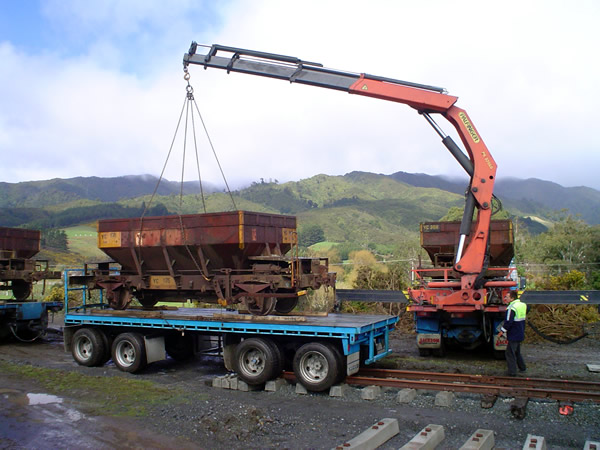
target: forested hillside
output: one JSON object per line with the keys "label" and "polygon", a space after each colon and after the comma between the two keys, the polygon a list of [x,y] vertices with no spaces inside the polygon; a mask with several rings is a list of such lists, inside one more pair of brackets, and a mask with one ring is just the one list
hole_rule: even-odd
{"label": "forested hillside", "polygon": [[[156,185],[156,178],[143,177],[95,178],[79,178],[15,184],[0,183],[0,226],[20,226],[44,230],[46,244],[52,247],[64,241],[63,236],[52,230],[70,229],[81,224],[93,224],[99,218],[137,217],[148,207],[147,215],[183,214],[234,210],[238,209],[296,215],[301,241],[309,245],[322,241],[335,243],[339,258],[346,259],[352,250],[368,249],[381,257],[412,258],[419,255],[419,222],[440,220],[454,210],[460,212],[464,201],[463,192],[466,182],[448,180],[421,174],[396,173],[390,176],[363,172],[353,172],[342,176],[319,175],[299,181],[283,183],[262,181],[232,193],[214,192],[202,198],[196,193],[179,196],[179,184],[163,182],[155,198],[150,197]],[[562,220],[570,214],[556,210],[568,203],[591,225],[600,207],[594,207],[598,202],[598,191],[586,188],[566,188],[539,180],[512,180],[497,182],[497,192],[505,208],[504,216],[514,218],[520,236],[529,236],[528,241],[546,230],[554,222]],[[197,184],[189,183],[184,188],[197,192]],[[544,190],[549,192],[552,199],[544,197]]]}

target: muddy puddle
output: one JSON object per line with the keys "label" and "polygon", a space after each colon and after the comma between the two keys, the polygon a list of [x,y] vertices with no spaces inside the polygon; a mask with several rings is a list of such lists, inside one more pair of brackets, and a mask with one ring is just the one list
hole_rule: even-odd
{"label": "muddy puddle", "polygon": [[27,392],[11,388],[0,388],[0,449],[15,449],[19,448],[36,449],[60,449],[69,448],[98,449],[121,448],[190,448],[188,444],[156,434],[155,430],[146,430],[132,420],[90,416],[85,414],[69,401],[55,395],[37,392]]}

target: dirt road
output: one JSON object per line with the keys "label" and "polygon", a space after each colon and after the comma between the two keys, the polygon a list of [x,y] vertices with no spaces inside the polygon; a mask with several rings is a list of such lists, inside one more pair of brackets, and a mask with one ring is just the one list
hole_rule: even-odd
{"label": "dirt road", "polygon": [[[400,448],[428,423],[444,425],[447,433],[443,448],[458,448],[477,428],[494,429],[497,448],[521,448],[528,433],[545,436],[549,448],[582,448],[587,439],[600,439],[600,406],[592,403],[576,403],[573,415],[561,416],[555,401],[530,401],[525,420],[515,420],[510,413],[510,399],[500,399],[492,409],[481,409],[478,395],[458,394],[450,409],[434,406],[435,392],[422,393],[409,405],[396,403],[397,390],[387,390],[379,399],[372,401],[361,400],[359,390],[352,388],[345,398],[332,398],[325,394],[296,395],[292,384],[275,393],[230,391],[210,387],[211,379],[225,372],[221,359],[212,357],[197,357],[185,363],[169,360],[151,365],[139,376],[119,372],[112,363],[102,368],[79,367],[63,349],[60,335],[51,334],[45,340],[29,344],[11,342],[0,345],[0,448],[245,448],[332,448],[350,439],[385,417],[398,418],[401,432],[382,448]],[[524,351],[530,376],[575,378],[600,381],[600,374],[588,373],[585,363],[600,364],[599,341],[585,339],[570,346],[547,344],[525,346]],[[391,343],[396,355],[384,361],[384,365],[409,369],[500,374],[505,370],[503,361],[496,361],[481,353],[450,352],[447,358],[419,358],[415,349],[413,336],[395,336]]]}

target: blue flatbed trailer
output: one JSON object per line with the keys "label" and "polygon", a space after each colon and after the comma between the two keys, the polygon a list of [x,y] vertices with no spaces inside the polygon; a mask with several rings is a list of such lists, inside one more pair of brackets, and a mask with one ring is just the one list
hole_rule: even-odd
{"label": "blue flatbed trailer", "polygon": [[48,302],[24,301],[0,301],[0,340],[6,337],[13,336],[20,341],[32,341],[43,335],[47,329],[48,319],[48,312],[57,312],[63,308],[63,303],[54,301]]}
{"label": "blue flatbed trailer", "polygon": [[218,340],[227,369],[237,372],[239,378],[251,385],[261,384],[280,375],[284,369],[293,368],[299,382],[312,391],[321,391],[340,381],[346,376],[357,372],[360,365],[372,363],[390,354],[389,335],[399,318],[392,316],[336,314],[322,315],[254,316],[220,309],[178,308],[112,310],[102,303],[93,305],[85,305],[66,311],[64,334],[65,350],[71,352],[76,362],[86,366],[104,365],[111,357],[118,369],[132,373],[141,370],[146,364],[167,358],[185,359],[200,351],[208,336]]}

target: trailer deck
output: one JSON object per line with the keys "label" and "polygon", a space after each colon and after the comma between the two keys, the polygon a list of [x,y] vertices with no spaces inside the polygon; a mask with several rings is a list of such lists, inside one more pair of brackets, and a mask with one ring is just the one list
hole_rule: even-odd
{"label": "trailer deck", "polygon": [[297,316],[254,316],[225,311],[221,309],[183,308],[171,308],[164,310],[118,310],[84,307],[79,310],[66,312],[64,326],[80,326],[87,325],[154,329],[204,332],[208,334],[233,333],[246,335],[251,334],[320,338],[334,338],[342,340],[345,355],[351,354],[354,346],[369,342],[373,343],[377,337],[383,338],[384,348],[379,351],[373,347],[366,362],[370,363],[384,357],[390,353],[389,344],[389,333],[399,318],[392,316],[336,314],[324,316],[301,315]]}

